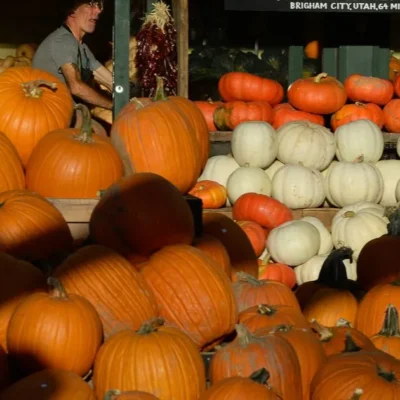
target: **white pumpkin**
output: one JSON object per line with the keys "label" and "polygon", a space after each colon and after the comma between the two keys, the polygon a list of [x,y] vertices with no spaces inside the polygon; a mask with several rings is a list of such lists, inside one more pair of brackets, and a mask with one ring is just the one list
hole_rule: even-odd
{"label": "white pumpkin", "polygon": [[243,194],[251,192],[259,194],[271,195],[271,181],[269,177],[263,169],[255,167],[240,167],[233,172],[229,177],[226,185],[228,198],[231,205],[233,205],[238,198]]}
{"label": "white pumpkin", "polygon": [[278,160],[276,160],[264,171],[267,173],[271,180],[271,182],[276,172],[285,165],[286,164],[284,164]]}
{"label": "white pumpkin", "polygon": [[398,182],[400,178],[400,160],[391,159],[389,160],[384,160],[378,161],[375,165],[381,173],[383,178],[384,186],[383,195],[380,204],[384,206],[397,206],[396,191],[396,187]]}
{"label": "white pumpkin", "polygon": [[335,248],[345,247],[349,247],[354,251],[353,255],[355,259],[358,259],[359,253],[366,243],[387,233],[387,225],[389,221],[385,214],[385,208],[378,204],[367,202],[360,202],[344,207],[338,211],[332,221],[332,238]]}
{"label": "white pumpkin", "polygon": [[[296,276],[296,280],[297,286],[307,282],[311,281],[315,281],[318,279],[322,266],[328,255],[317,255],[313,257],[305,263],[294,268]],[[347,258],[344,262],[348,279],[355,280],[357,279],[357,265],[355,260],[351,263]]]}
{"label": "white pumpkin", "polygon": [[283,263],[292,266],[296,266],[304,263],[317,254],[320,247],[320,235],[318,229],[308,222],[299,220],[291,220],[273,229],[272,229],[267,239],[267,249],[272,258],[276,262]]}
{"label": "white pumpkin", "polygon": [[376,163],[382,156],[384,148],[384,141],[381,129],[373,122],[366,119],[361,120],[353,121],[345,124],[336,129],[335,133],[336,147],[336,155],[339,161],[347,161],[351,162],[361,157],[362,156],[365,162]]}
{"label": "white pumpkin", "polygon": [[295,121],[284,124],[277,130],[278,150],[277,156],[278,160],[285,164],[296,164],[301,163],[306,167],[321,171],[327,168],[333,159],[336,147],[333,133],[328,129],[322,126],[306,121]]}
{"label": "white pumpkin", "polygon": [[272,196],[291,209],[310,208],[319,207],[325,200],[324,176],[318,170],[307,168],[301,165],[286,164],[276,172],[272,181]]}
{"label": "white pumpkin", "polygon": [[226,187],[228,179],[232,172],[239,168],[239,165],[234,158],[230,155],[217,155],[209,158],[203,171],[198,181],[203,180],[211,180],[217,182]]}
{"label": "white pumpkin", "polygon": [[395,191],[395,195],[397,202],[400,202],[400,178],[396,185]]}
{"label": "white pumpkin", "polygon": [[400,158],[400,136],[397,141],[396,150],[397,150],[397,154]]}
{"label": "white pumpkin", "polygon": [[381,200],[383,192],[383,179],[381,173],[373,164],[364,162],[351,162],[343,161],[332,163],[326,174],[326,195],[330,203],[337,207],[342,207],[362,201],[377,203]]}
{"label": "white pumpkin", "polygon": [[318,230],[319,231],[321,240],[318,255],[326,255],[330,253],[333,249],[333,243],[331,234],[324,224],[316,217],[310,216],[306,216],[300,219],[307,222],[308,222],[315,226]]}
{"label": "white pumpkin", "polygon": [[232,135],[231,146],[233,156],[240,166],[244,166],[247,165],[253,167],[266,168],[272,164],[276,157],[277,153],[277,143],[275,130],[269,123],[260,121],[248,121],[239,124],[233,131]]}

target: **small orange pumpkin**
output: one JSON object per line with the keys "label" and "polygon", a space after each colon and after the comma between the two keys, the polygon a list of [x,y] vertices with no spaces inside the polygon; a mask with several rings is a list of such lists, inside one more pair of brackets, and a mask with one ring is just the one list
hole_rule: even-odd
{"label": "small orange pumpkin", "polygon": [[388,132],[396,133],[400,133],[400,99],[392,99],[387,103],[383,109],[384,117],[385,121],[384,125]]}
{"label": "small orange pumpkin", "polygon": [[307,58],[316,59],[318,59],[320,56],[321,46],[318,40],[313,40],[309,42],[308,42],[304,48],[304,52]]}
{"label": "small orange pumpkin", "polygon": [[369,103],[365,104],[360,102],[356,102],[355,104],[346,104],[339,110],[331,116],[331,125],[334,132],[338,127],[339,127],[347,123],[358,120],[363,119],[367,119],[373,122],[378,125],[381,130],[384,124],[384,114],[381,108],[377,105],[373,103]]}
{"label": "small orange pumpkin", "polygon": [[241,123],[247,121],[263,121],[271,123],[273,119],[273,114],[271,105],[264,101],[253,101],[249,102],[239,101],[231,101],[233,102],[228,102],[216,108],[214,115],[214,121],[219,130],[222,131],[232,130]]}
{"label": "small orange pumpkin", "polygon": [[236,221],[239,226],[241,227],[248,237],[256,255],[258,257],[264,252],[266,245],[265,234],[263,229],[258,223],[251,221],[246,221],[240,220],[242,221]]}
{"label": "small orange pumpkin", "polygon": [[90,113],[87,107],[83,105],[77,105],[78,109],[82,110],[83,116],[82,129],[69,128],[56,130],[49,133],[38,142],[29,159],[26,169],[26,180],[27,188],[46,197],[61,198],[95,198],[99,196],[99,192],[106,189],[123,176],[123,167],[122,162],[118,154],[107,137],[100,136],[92,133]]}
{"label": "small orange pumpkin", "polygon": [[206,121],[209,132],[212,132],[217,131],[217,127],[215,126],[214,119],[214,113],[216,108],[223,104],[221,101],[213,102],[211,99],[207,101],[194,101],[194,103],[199,109],[202,113]]}
{"label": "small orange pumpkin", "polygon": [[393,56],[390,58],[389,65],[389,79],[394,83],[400,71],[400,60],[397,58]]}
{"label": "small orange pumpkin", "polygon": [[276,130],[281,126],[289,122],[304,120],[323,126],[324,126],[325,122],[324,117],[320,115],[309,113],[302,111],[296,110],[291,104],[287,103],[282,103],[277,105],[273,109],[273,126]]}
{"label": "small orange pumpkin", "polygon": [[103,337],[101,320],[95,309],[89,301],[79,295],[67,294],[58,280],[54,278],[49,278],[48,283],[51,288],[50,293],[34,293],[23,300],[16,308],[10,320],[7,333],[7,342],[8,352],[22,373],[30,373],[49,368],[61,369],[74,372],[81,376],[87,374],[93,363]]}
{"label": "small orange pumpkin", "polygon": [[287,91],[289,103],[299,110],[316,114],[330,114],[336,112],[346,103],[347,97],[344,87],[337,79],[323,72],[314,77],[308,78],[302,78],[297,80],[290,85]]}
{"label": "small orange pumpkin", "polygon": [[[394,89],[395,93],[397,97],[400,97],[400,74],[397,74],[394,79],[393,81]],[[398,60],[398,61],[400,65],[400,60]]]}
{"label": "small orange pumpkin", "polygon": [[387,104],[392,99],[394,92],[393,85],[391,81],[385,79],[374,77],[365,76],[358,74],[352,74],[346,78],[344,84],[345,90],[349,99],[355,102],[357,101],[367,103],[372,103],[383,106]]}
{"label": "small orange pumpkin", "polygon": [[225,205],[227,198],[227,192],[225,187],[217,182],[209,180],[202,180],[197,182],[195,186],[189,191],[189,194],[199,198],[203,201],[202,202],[203,208],[210,209],[216,209],[221,207]]}
{"label": "small orange pumpkin", "polygon": [[296,284],[296,275],[293,268],[285,264],[281,263],[276,263],[268,262],[268,260],[259,259],[259,280],[271,280],[280,282],[285,284],[292,289]]}
{"label": "small orange pumpkin", "polygon": [[253,102],[255,101],[266,102],[272,105],[280,103],[284,96],[284,91],[282,86],[278,81],[260,77],[246,72],[228,72],[221,77],[218,83],[218,89],[221,96],[225,101],[229,102],[236,101]]}

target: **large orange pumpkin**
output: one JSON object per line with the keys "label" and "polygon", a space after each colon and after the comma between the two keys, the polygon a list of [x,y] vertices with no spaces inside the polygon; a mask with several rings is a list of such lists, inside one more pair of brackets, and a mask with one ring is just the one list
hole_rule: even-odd
{"label": "large orange pumpkin", "polygon": [[192,340],[180,330],[172,327],[160,326],[161,321],[157,320],[143,325],[137,332],[130,330],[123,331],[113,336],[103,344],[96,358],[93,373],[93,382],[98,400],[103,398],[109,388],[117,388],[122,391],[141,390],[155,395],[161,400],[197,400],[205,388],[205,368],[201,355]]}
{"label": "large orange pumpkin", "polygon": [[19,303],[28,295],[36,291],[45,291],[46,287],[46,282],[45,277],[42,272],[31,264],[25,261],[19,260],[4,252],[0,252],[0,336],[0,344],[6,351],[6,336],[8,324],[12,314]]}
{"label": "large orange pumpkin", "polygon": [[392,99],[394,92],[393,85],[391,81],[384,79],[375,77],[365,76],[358,74],[352,74],[345,79],[344,85],[348,98],[353,101],[357,101],[367,103],[372,103],[384,106]]}
{"label": "large orange pumpkin", "polygon": [[18,305],[10,319],[7,334],[7,341],[8,353],[21,373],[31,373],[47,368],[55,368],[74,372],[81,376],[87,374],[92,365],[103,338],[101,321],[97,312],[88,300],[80,296],[72,294],[67,294],[58,280],[50,277],[48,281],[51,288],[50,293],[34,293],[27,297]]}
{"label": "large orange pumpkin", "polygon": [[25,190],[12,190],[0,193],[0,251],[4,251],[19,258],[32,261],[41,260],[46,260],[51,257],[68,251],[71,249],[73,241],[68,225],[60,211],[41,195]]}
{"label": "large orange pumpkin", "polygon": [[157,400],[157,397],[149,393],[141,391],[131,391],[121,392],[120,390],[114,389],[113,390],[109,390],[106,394],[104,398],[104,400]]}
{"label": "large orange pumpkin", "polygon": [[0,192],[9,191],[7,190],[24,189],[25,187],[25,180],[24,171],[22,165],[21,160],[13,144],[4,133],[0,132],[0,157],[1,161],[0,172]]}
{"label": "large orange pumpkin", "polygon": [[[161,175],[177,187],[181,193],[185,193],[193,187],[198,178],[205,159],[206,152],[204,135],[208,135],[208,130],[203,115],[195,106],[189,106],[180,99],[167,98],[163,96],[162,99],[147,103],[139,103],[118,115],[113,124],[110,135],[112,143],[118,151],[123,162],[126,175],[141,172],[150,172]],[[203,125],[201,140],[203,145],[201,147],[196,136],[197,127]]]}
{"label": "large orange pumpkin", "polygon": [[92,212],[90,223],[90,234],[97,243],[113,249],[125,256],[132,254],[149,255],[166,245],[175,244],[191,244],[194,236],[194,223],[190,207],[174,185],[161,176],[151,173],[138,173],[123,179],[105,192]]}
{"label": "large orange pumpkin", "polygon": [[97,311],[102,321],[105,339],[124,329],[138,329],[147,320],[158,316],[158,311],[156,301],[152,293],[137,270],[133,268],[130,262],[112,250],[98,245],[89,245],[78,250],[67,258],[54,272],[54,276],[59,279],[68,293],[80,295],[90,301]]}
{"label": "large orange pumpkin", "polygon": [[80,376],[73,372],[60,369],[45,369],[28,376],[16,382],[0,393],[0,400],[16,400],[29,399],[74,400],[96,400],[95,395],[89,384],[84,381]]}
{"label": "large orange pumpkin", "polygon": [[123,173],[122,162],[118,154],[107,137],[100,136],[92,133],[90,113],[86,106],[78,105],[83,113],[83,123],[81,129],[70,128],[56,130],[49,133],[38,142],[29,159],[26,169],[26,180],[27,188],[46,197],[61,198],[95,198],[99,196],[99,192],[106,189],[122,177]]}
{"label": "large orange pumpkin", "polygon": [[45,71],[28,67],[12,67],[3,72],[0,77],[0,107],[1,111],[0,122],[0,130],[7,135],[17,150],[25,167],[32,151],[40,139],[49,132],[56,129],[63,129],[68,127],[73,113],[73,102],[69,89],[55,76]]}
{"label": "large orange pumpkin", "polygon": [[296,108],[303,111],[316,114],[330,114],[336,112],[346,103],[347,97],[344,87],[336,78],[329,76],[325,73],[321,73],[315,77],[298,79],[289,86],[287,93],[289,102]]}
{"label": "large orange pumpkin", "polygon": [[284,91],[282,85],[277,81],[266,78],[264,78],[245,72],[229,72],[221,76],[218,85],[218,89],[221,96],[225,101],[241,101],[248,102],[257,101],[266,102],[272,105],[280,103],[284,96]]}
{"label": "large orange pumpkin", "polygon": [[218,265],[204,253],[194,247],[182,245],[166,246],[153,255],[140,272],[155,295],[160,311],[160,316],[168,322],[178,327],[188,335],[200,349],[222,340],[225,335],[232,332],[237,319],[237,309],[230,280]]}

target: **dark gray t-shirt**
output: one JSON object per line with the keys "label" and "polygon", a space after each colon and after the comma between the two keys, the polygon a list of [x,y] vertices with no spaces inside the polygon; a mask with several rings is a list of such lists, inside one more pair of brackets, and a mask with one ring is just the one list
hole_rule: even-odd
{"label": "dark gray t-shirt", "polygon": [[[32,64],[33,68],[36,68],[48,71],[58,77],[62,82],[66,83],[65,79],[61,71],[61,66],[64,64],[73,63],[79,66],[80,60],[82,63],[82,67],[94,71],[102,65],[94,56],[86,44],[80,44],[77,40],[65,27],[61,26],[46,37],[38,48],[34,56]],[[81,53],[81,57],[79,57],[79,47]]]}

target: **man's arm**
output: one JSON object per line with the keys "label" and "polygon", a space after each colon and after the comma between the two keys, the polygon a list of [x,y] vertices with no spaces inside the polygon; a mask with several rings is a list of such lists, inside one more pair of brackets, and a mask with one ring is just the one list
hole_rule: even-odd
{"label": "man's arm", "polygon": [[81,80],[80,72],[75,64],[65,64],[61,66],[61,70],[66,80],[68,86],[72,94],[77,97],[88,103],[101,107],[108,109],[112,109],[113,105],[112,100],[101,94],[92,88]]}
{"label": "man's arm", "polygon": [[94,71],[93,72],[94,77],[95,81],[104,87],[109,91],[112,92],[113,88],[113,77],[111,71],[104,66],[102,65]]}

